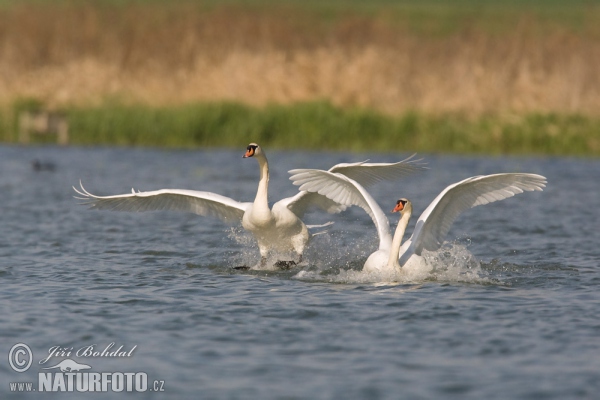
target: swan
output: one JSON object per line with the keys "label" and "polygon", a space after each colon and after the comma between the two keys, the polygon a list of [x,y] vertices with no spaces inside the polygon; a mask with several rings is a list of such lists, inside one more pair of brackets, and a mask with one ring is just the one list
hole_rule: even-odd
{"label": "swan", "polygon": [[346,176],[335,172],[307,169],[288,171],[293,175],[289,178],[302,190],[321,194],[340,204],[348,206],[356,205],[364,209],[374,222],[379,236],[379,248],[368,257],[362,270],[369,273],[376,272],[399,272],[417,268],[425,263],[421,254],[423,250],[433,251],[440,248],[453,222],[464,212],[470,208],[508,198],[525,191],[542,191],[547,182],[546,178],[540,175],[525,173],[505,173],[471,177],[446,187],[421,214],[411,237],[402,245],[402,240],[412,212],[412,203],[404,198],[398,200],[392,212],[400,212],[401,216],[393,237],[391,236],[389,222],[379,205],[360,183]]}
{"label": "swan", "polygon": [[[272,267],[267,265],[267,258],[271,253],[284,254],[295,254],[296,260],[275,263],[275,267],[288,267],[302,262],[302,255],[310,237],[308,229],[313,227],[304,225],[301,219],[309,206],[315,205],[330,213],[339,213],[348,207],[318,194],[302,191],[294,196],[280,200],[270,208],[268,202],[269,167],[264,150],[257,143],[249,143],[242,158],[255,158],[259,164],[260,177],[254,202],[240,202],[215,193],[190,190],[170,189],[142,192],[132,189],[132,193],[109,196],[97,196],[87,191],[80,181],[80,188],[72,187],[77,194],[76,198],[82,200],[93,209],[136,212],[162,210],[170,210],[190,212],[203,216],[216,217],[228,223],[241,223],[243,228],[251,232],[258,245],[262,261],[252,269],[263,269]],[[411,160],[414,155],[404,160],[394,163],[344,163],[333,166],[329,171],[350,176],[362,185],[367,186],[386,179],[396,179],[413,172],[425,169],[419,160]]]}

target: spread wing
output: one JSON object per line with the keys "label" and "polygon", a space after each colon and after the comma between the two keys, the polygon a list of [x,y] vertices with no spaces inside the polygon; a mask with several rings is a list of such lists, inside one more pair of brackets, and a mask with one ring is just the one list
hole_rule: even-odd
{"label": "spread wing", "polygon": [[420,216],[411,239],[414,247],[415,254],[421,254],[422,249],[435,250],[441,246],[453,222],[465,211],[473,207],[503,200],[525,191],[542,191],[547,182],[546,178],[537,174],[515,173],[506,173],[472,177],[449,186],[441,192]]}
{"label": "spread wing", "polygon": [[314,169],[314,170],[305,169],[300,172],[293,175],[290,178],[296,186],[300,186],[299,190],[315,193],[326,197],[336,203],[346,206],[350,206],[355,205],[363,208],[372,219],[377,229],[380,240],[380,248],[389,248],[392,240],[389,227],[389,221],[380,207],[370,194],[357,182],[343,174]]}
{"label": "spread wing", "polygon": [[315,204],[329,212],[341,212],[348,206],[355,205],[362,207],[373,220],[377,228],[381,241],[387,241],[389,234],[389,224],[387,219],[376,202],[363,188],[385,180],[396,180],[411,174],[427,169],[421,159],[413,160],[415,154],[401,161],[394,163],[368,163],[367,161],[354,163],[341,163],[334,166],[327,171],[312,169],[295,169],[288,172],[293,175],[289,178],[297,185],[301,186],[299,190],[311,193],[299,194],[289,199],[289,207],[299,216],[303,214],[311,203]]}
{"label": "spread wing", "polygon": [[286,198],[279,202],[286,206],[301,219],[311,206],[316,206],[329,213],[338,213],[344,211],[348,206],[336,202],[326,197],[316,193],[302,191],[292,197]]}
{"label": "spread wing", "polygon": [[72,187],[79,196],[75,198],[82,200],[93,209],[103,210],[140,212],[166,210],[189,212],[204,216],[216,217],[228,223],[235,223],[240,222],[248,206],[252,204],[239,202],[227,197],[214,193],[190,190],[171,189],[143,192],[135,192],[132,188],[132,193],[112,196],[97,196],[88,192],[80,182],[80,189]]}
{"label": "spread wing", "polygon": [[[409,157],[401,161],[394,163],[369,163],[365,161],[356,163],[342,163],[334,166],[327,171],[342,174],[358,183],[365,188],[384,180],[397,180],[416,172],[421,172],[427,169],[422,159],[413,160],[415,153]],[[288,171],[293,174],[301,170]]]}

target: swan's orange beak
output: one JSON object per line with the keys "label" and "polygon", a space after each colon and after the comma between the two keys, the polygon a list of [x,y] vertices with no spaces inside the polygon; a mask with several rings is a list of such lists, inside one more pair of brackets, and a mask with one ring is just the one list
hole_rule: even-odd
{"label": "swan's orange beak", "polygon": [[244,155],[243,158],[248,158],[254,156],[255,152],[255,149],[252,147],[248,147],[247,150]]}
{"label": "swan's orange beak", "polygon": [[399,201],[396,205],[392,210],[391,212],[393,213],[395,212],[399,212],[403,210],[404,209],[404,205],[403,203]]}

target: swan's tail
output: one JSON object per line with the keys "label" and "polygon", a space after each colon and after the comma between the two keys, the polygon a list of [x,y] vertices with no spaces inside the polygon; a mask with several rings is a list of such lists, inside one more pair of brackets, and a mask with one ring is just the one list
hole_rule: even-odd
{"label": "swan's tail", "polygon": [[[335,223],[332,221],[327,222],[327,223],[319,225],[307,225],[307,229],[310,231],[311,230],[322,228],[333,225]],[[321,230],[323,231],[315,232],[310,232],[312,237],[313,236],[314,236],[326,233],[329,231],[327,230]]]}

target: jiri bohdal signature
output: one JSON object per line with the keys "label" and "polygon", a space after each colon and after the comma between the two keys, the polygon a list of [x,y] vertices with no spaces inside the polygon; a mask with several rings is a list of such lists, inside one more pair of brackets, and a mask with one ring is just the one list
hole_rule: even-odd
{"label": "jiri bohdal signature", "polygon": [[102,350],[95,344],[84,346],[75,351],[73,347],[52,346],[47,353],[49,353],[47,357],[39,361],[40,365],[44,364],[54,357],[72,357],[73,355],[77,357],[104,357],[109,358],[132,357],[134,350],[138,347],[135,345],[128,350],[124,349],[124,344],[113,350],[115,344],[113,341]]}

